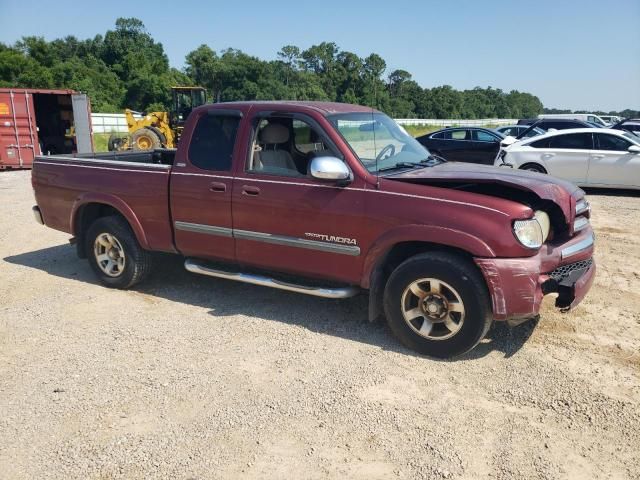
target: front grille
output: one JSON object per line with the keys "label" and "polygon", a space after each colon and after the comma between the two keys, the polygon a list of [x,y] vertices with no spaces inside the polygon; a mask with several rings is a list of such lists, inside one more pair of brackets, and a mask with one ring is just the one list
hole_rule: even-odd
{"label": "front grille", "polygon": [[592,265],[593,261],[590,257],[590,259],[584,260],[569,264],[561,266],[552,271],[549,276],[558,282],[562,281],[562,280],[568,276],[573,272],[577,270],[586,270]]}

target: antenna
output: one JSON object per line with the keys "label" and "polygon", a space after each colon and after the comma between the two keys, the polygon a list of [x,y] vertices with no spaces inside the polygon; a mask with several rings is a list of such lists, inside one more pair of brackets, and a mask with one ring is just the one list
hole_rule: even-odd
{"label": "antenna", "polygon": [[[375,160],[376,168],[376,189],[380,189],[380,183],[378,165],[378,155],[376,143],[375,123],[374,110],[373,105],[371,109],[372,125],[373,139]],[[374,97],[374,104],[377,109],[378,104],[377,97],[377,92],[375,78],[372,77]]]}

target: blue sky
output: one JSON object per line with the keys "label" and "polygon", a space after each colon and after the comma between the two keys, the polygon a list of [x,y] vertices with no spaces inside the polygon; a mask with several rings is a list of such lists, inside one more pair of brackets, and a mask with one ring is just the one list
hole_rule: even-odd
{"label": "blue sky", "polygon": [[332,0],[314,1],[212,1],[205,3],[184,0],[179,2],[121,0],[83,1],[58,0],[51,2],[0,0],[0,42],[12,43],[24,35],[39,35],[51,39],[71,34],[81,38],[91,37],[112,27],[118,16],[134,16],[141,19],[155,39],[162,42],[173,66],[182,67],[186,53],[204,43],[216,50],[233,47],[265,59],[272,59],[283,45],[294,44],[304,48],[322,41],[335,41],[340,48],[365,56],[372,52],[380,54],[387,62],[389,71],[396,68],[408,69],[420,85],[427,87],[449,84],[458,89],[490,86],[507,90],[516,89],[537,94],[547,107],[616,110],[627,108],[640,109],[640,0],[522,1],[378,1]]}

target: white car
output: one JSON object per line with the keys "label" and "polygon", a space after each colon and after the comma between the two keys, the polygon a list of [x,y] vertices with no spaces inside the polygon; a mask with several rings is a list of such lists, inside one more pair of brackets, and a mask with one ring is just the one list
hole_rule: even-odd
{"label": "white car", "polygon": [[640,189],[640,138],[632,133],[619,130],[596,128],[582,128],[556,131],[512,144],[509,137],[502,142],[500,150],[494,164],[498,166],[505,166],[544,173],[568,180],[580,186],[593,187],[629,188]]}
{"label": "white car", "polygon": [[601,117],[595,114],[590,113],[584,114],[574,113],[576,114],[542,114],[538,115],[538,119],[568,119],[579,120],[595,124],[596,126],[605,127],[608,125],[608,122],[604,121]]}

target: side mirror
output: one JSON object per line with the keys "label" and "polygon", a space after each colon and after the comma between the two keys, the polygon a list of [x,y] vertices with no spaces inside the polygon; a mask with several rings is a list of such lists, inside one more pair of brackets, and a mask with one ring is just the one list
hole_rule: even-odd
{"label": "side mirror", "polygon": [[343,182],[347,182],[351,180],[351,173],[349,169],[343,161],[335,157],[329,156],[320,156],[312,159],[309,169],[310,174],[313,178],[324,181]]}
{"label": "side mirror", "polygon": [[634,145],[633,145],[628,148],[628,150],[629,152],[635,154],[640,154],[640,146]]}

